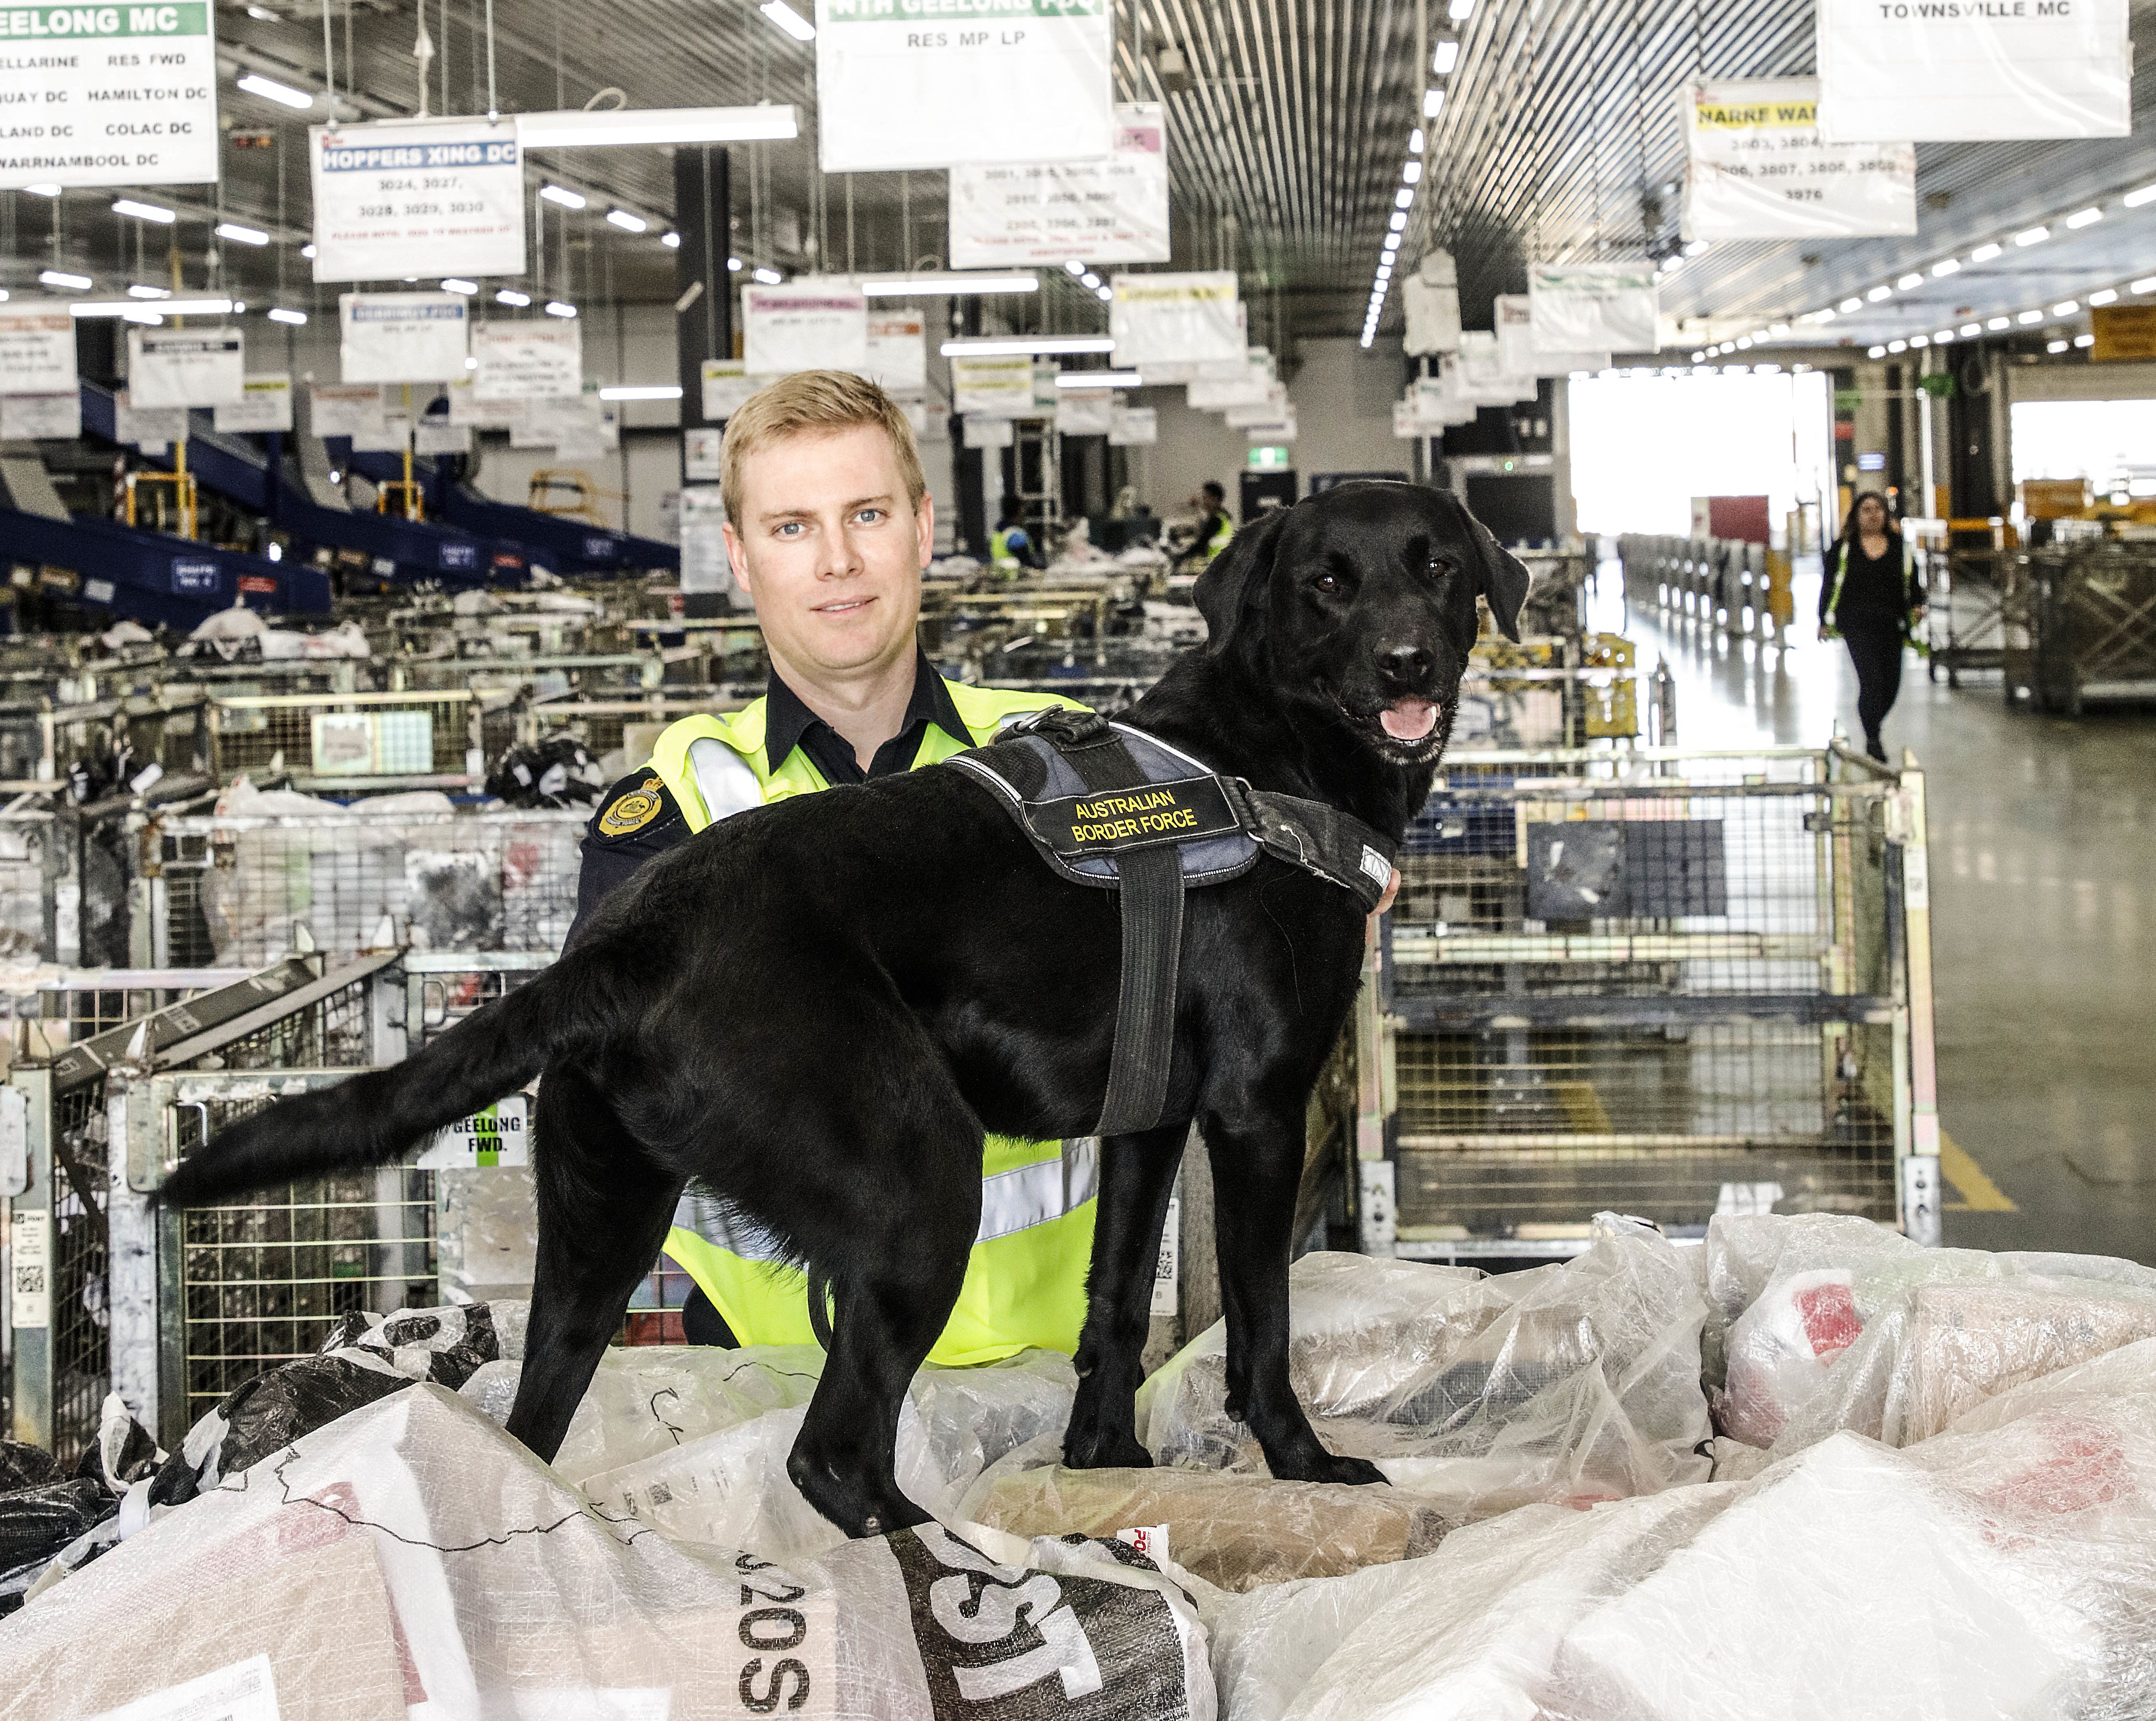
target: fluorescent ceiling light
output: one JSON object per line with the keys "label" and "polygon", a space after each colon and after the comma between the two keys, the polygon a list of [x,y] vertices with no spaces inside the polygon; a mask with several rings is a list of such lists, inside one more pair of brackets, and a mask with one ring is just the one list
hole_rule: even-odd
{"label": "fluorescent ceiling light", "polygon": [[501,289],[497,290],[495,296],[496,302],[514,307],[526,307],[531,303],[529,295],[511,289]]}
{"label": "fluorescent ceiling light", "polygon": [[727,267],[730,272],[741,272],[745,267],[742,259],[737,257],[730,256],[727,260]]}
{"label": "fluorescent ceiling light", "polygon": [[1113,350],[1113,340],[1106,336],[1041,336],[950,340],[941,344],[940,355],[946,357],[1013,357],[1045,354],[1107,353]]}
{"label": "fluorescent ceiling light", "polygon": [[1895,340],[1888,342],[1887,349],[1890,354],[1898,354],[1907,350],[1909,342],[1901,340]]}
{"label": "fluorescent ceiling light", "polygon": [[2028,247],[2047,240],[2051,235],[2047,226],[2038,225],[2014,234],[2014,242],[2017,247]]}
{"label": "fluorescent ceiling light", "polygon": [[786,3],[786,0],[765,0],[758,9],[773,25],[798,41],[805,43],[814,39],[816,33],[814,26]]}
{"label": "fluorescent ceiling light", "polygon": [[1096,290],[1096,295],[1102,303],[1112,302],[1113,294],[1111,288],[1105,285]]}
{"label": "fluorescent ceiling light", "polygon": [[1458,38],[1445,37],[1438,39],[1434,45],[1431,69],[1435,75],[1450,75],[1457,65],[1460,48]]}
{"label": "fluorescent ceiling light", "polygon": [[572,210],[582,210],[587,206],[587,198],[580,193],[552,183],[542,185],[540,193],[542,198]]}
{"label": "fluorescent ceiling light", "polygon": [[1943,278],[1958,272],[1962,266],[1958,259],[1950,258],[1933,265],[1930,272],[1934,278]]}
{"label": "fluorescent ceiling light", "polygon": [[1412,159],[1404,163],[1403,176],[1404,183],[1411,186],[1418,183],[1423,173],[1423,164],[1420,161]]}
{"label": "fluorescent ceiling light", "polygon": [[2067,217],[2065,224],[2069,229],[2078,230],[2101,221],[2103,218],[2103,213],[2100,207],[2090,206],[2076,212]]}
{"label": "fluorescent ceiling light", "polygon": [[162,315],[145,306],[138,306],[121,311],[120,315],[123,320],[148,326],[162,326],[164,320]]}
{"label": "fluorescent ceiling light", "polygon": [[1771,326],[1768,332],[1771,336],[1777,338],[1788,336],[1792,331],[1791,326],[1786,323],[1778,323]]}
{"label": "fluorescent ceiling light", "polygon": [[2043,321],[2043,311],[2037,310],[2030,310],[2020,313],[2017,317],[2017,322],[2023,326],[2031,326],[2040,323]]}
{"label": "fluorescent ceiling light", "polygon": [[1867,349],[1867,357],[1876,360],[1886,356],[1887,348],[1882,345],[1875,345]]}
{"label": "fluorescent ceiling light", "polygon": [[1738,350],[1748,350],[1754,343],[1749,336],[1738,337],[1735,345]]}
{"label": "fluorescent ceiling light", "polygon": [[57,184],[40,183],[23,188],[26,192],[48,198],[55,198],[61,196],[63,188]]}
{"label": "fluorescent ceiling light", "polygon": [[1964,337],[1971,337],[1979,335],[1983,332],[1983,326],[1979,322],[1972,321],[1960,326],[1958,332]]}
{"label": "fluorescent ceiling light", "polygon": [[2092,347],[2095,338],[2092,333],[2085,333],[2073,336],[2072,344],[2076,349]]}
{"label": "fluorescent ceiling light", "polygon": [[1425,146],[1425,138],[1423,128],[1417,126],[1411,131],[1408,146],[1410,154],[1419,155],[1423,153]]}
{"label": "fluorescent ceiling light", "polygon": [[1400,235],[1396,232],[1387,234],[1383,243],[1383,249],[1387,252],[1397,252],[1401,244]]}
{"label": "fluorescent ceiling light", "polygon": [[168,300],[172,295],[170,289],[143,284],[131,284],[127,290],[130,297],[144,300]]}
{"label": "fluorescent ceiling light", "polygon": [[1703,254],[1709,247],[1709,242],[1704,239],[1695,239],[1683,245],[1681,255],[1688,258],[1697,256]]}
{"label": "fluorescent ceiling light", "polygon": [[1066,273],[1074,277],[1081,277],[1087,272],[1085,264],[1081,260],[1074,259],[1066,260],[1064,265]]}
{"label": "fluorescent ceiling light", "polygon": [[444,278],[439,283],[442,290],[467,295],[475,295],[479,290],[477,284],[460,278]]}
{"label": "fluorescent ceiling light", "polygon": [[1875,303],[1885,301],[1892,295],[1893,289],[1883,284],[1869,290],[1866,295],[1868,300]]}
{"label": "fluorescent ceiling light", "polygon": [[214,229],[216,236],[253,246],[266,245],[270,237],[266,232],[234,223],[220,223]]}
{"label": "fluorescent ceiling light", "polygon": [[1422,111],[1425,118],[1433,120],[1440,115],[1445,100],[1445,91],[1440,88],[1432,87],[1425,90]]}
{"label": "fluorescent ceiling light", "polygon": [[1404,231],[1407,218],[1404,213],[1397,210],[1389,216],[1389,225],[1391,231],[1395,234]]}
{"label": "fluorescent ceiling light", "polygon": [[2012,326],[2012,320],[2010,316],[2000,315],[1988,319],[1985,325],[1986,328],[1994,331],[2005,330]]}
{"label": "fluorescent ceiling light", "polygon": [[91,278],[55,270],[47,270],[41,272],[38,277],[39,283],[46,285],[78,290],[87,290],[94,285]]}
{"label": "fluorescent ceiling light", "polygon": [[1059,388],[1075,389],[1131,388],[1143,386],[1141,372],[1132,369],[1120,371],[1078,372],[1058,373],[1056,383]]}
{"label": "fluorescent ceiling light", "polygon": [[1657,266],[1658,271],[1666,275],[1671,275],[1681,271],[1683,266],[1684,260],[1680,255],[1663,259]]}
{"label": "fluorescent ceiling light", "polygon": [[2077,301],[2071,299],[2056,303],[2051,307],[2052,316],[2063,317],[2077,315],[2081,308]]}
{"label": "fluorescent ceiling light", "polygon": [[529,147],[557,148],[792,140],[798,135],[798,110],[792,104],[750,106],[548,111],[516,116],[518,136]]}
{"label": "fluorescent ceiling light", "polygon": [[862,281],[861,290],[868,296],[901,296],[917,294],[952,295],[1034,292],[1039,289],[1039,277],[1029,273],[982,274],[940,273],[920,275],[869,278]]}
{"label": "fluorescent ceiling light", "polygon": [[1463,22],[1471,16],[1474,8],[1475,0],[1450,0],[1448,10],[1448,16],[1453,22]]}
{"label": "fluorescent ceiling light", "polygon": [[1900,290],[1911,290],[1923,285],[1924,277],[1919,272],[1910,272],[1897,279],[1894,285]]}
{"label": "fluorescent ceiling light", "polygon": [[248,16],[260,22],[283,22],[279,14],[264,7],[256,4],[249,3],[244,8]]}
{"label": "fluorescent ceiling light", "polygon": [[2088,294],[2087,302],[2092,307],[2099,307],[2114,303],[2119,296],[2116,290],[2102,289]]}
{"label": "fluorescent ceiling light", "polygon": [[783,278],[778,271],[761,266],[752,270],[752,279],[757,283],[767,285],[781,285]]}
{"label": "fluorescent ceiling light", "polygon": [[2156,182],[2137,188],[2126,194],[2122,201],[2127,208],[2139,208],[2156,199]]}
{"label": "fluorescent ceiling light", "polygon": [[1414,198],[1414,189],[1409,186],[1403,186],[1397,190],[1395,198],[1396,208],[1404,211],[1411,207]]}
{"label": "fluorescent ceiling light", "polygon": [[1931,337],[1933,344],[1950,344],[1955,337],[1954,331],[1949,329],[1943,329],[1933,331]]}
{"label": "fluorescent ceiling light", "polygon": [[2002,246],[1995,243],[1987,243],[1975,248],[1970,254],[1969,262],[1979,265],[1998,258],[2002,253]]}
{"label": "fluorescent ceiling light", "polygon": [[1097,290],[1102,284],[1101,278],[1093,271],[1088,270],[1082,273],[1080,277],[1081,284],[1090,290]]}
{"label": "fluorescent ceiling light", "polygon": [[1861,311],[1864,301],[1859,297],[1852,295],[1840,301],[1837,308],[1840,312],[1845,314],[1854,313]]}
{"label": "fluorescent ceiling light", "polygon": [[300,255],[304,259],[313,259],[316,254],[316,248],[311,242],[300,248]]}
{"label": "fluorescent ceiling light", "polygon": [[616,208],[609,211],[606,218],[608,223],[624,231],[634,234],[641,234],[648,231],[649,223],[642,218],[625,210]]}
{"label": "fluorescent ceiling light", "polygon": [[1835,320],[1839,312],[1835,309],[1830,306],[1813,314],[1810,320],[1815,323],[1823,324]]}
{"label": "fluorescent ceiling light", "polygon": [[293,109],[305,110],[314,106],[315,97],[309,93],[253,72],[247,72],[236,80],[238,89]]}
{"label": "fluorescent ceiling light", "polygon": [[153,307],[135,301],[79,301],[69,305],[70,315],[81,319],[137,315],[153,309],[157,314],[176,316],[222,316],[235,310],[234,301],[224,298],[172,299],[157,301]]}
{"label": "fluorescent ceiling light", "polygon": [[679,249],[681,243],[681,237],[678,231],[669,231],[661,236],[660,244],[669,249]]}
{"label": "fluorescent ceiling light", "polygon": [[578,314],[577,307],[572,304],[559,301],[547,301],[544,308],[547,314],[566,319],[574,319]]}
{"label": "fluorescent ceiling light", "polygon": [[2135,280],[2129,284],[2129,290],[2137,295],[2144,295],[2156,290],[2156,275]]}
{"label": "fluorescent ceiling light", "polygon": [[603,401],[677,400],[682,397],[682,388],[677,384],[629,385],[603,387],[598,392]]}
{"label": "fluorescent ceiling light", "polygon": [[304,326],[307,321],[307,313],[283,307],[273,307],[267,314],[270,321],[293,326]]}
{"label": "fluorescent ceiling light", "polygon": [[2062,353],[2069,350],[2070,342],[2063,338],[2050,341],[2047,344],[2046,350],[2048,353],[2056,354]]}
{"label": "fluorescent ceiling light", "polygon": [[162,224],[172,224],[176,219],[176,211],[162,207],[124,198],[115,201],[111,207],[114,213]]}

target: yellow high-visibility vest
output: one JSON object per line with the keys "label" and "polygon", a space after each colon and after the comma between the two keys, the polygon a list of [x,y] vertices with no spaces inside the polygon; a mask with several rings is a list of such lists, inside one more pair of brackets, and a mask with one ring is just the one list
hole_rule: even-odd
{"label": "yellow high-visibility vest", "polygon": [[[992,1362],[1035,1346],[1075,1354],[1086,1309],[1085,1284],[1094,1229],[1099,1147],[1093,1138],[1034,1143],[991,1134],[984,1138],[982,1217],[959,1298],[929,1360],[951,1366]],[[804,1274],[778,1259],[770,1241],[692,1190],[684,1195],[664,1249],[710,1297],[742,1343],[814,1343]],[[649,768],[666,784],[692,833],[733,812],[829,787],[800,747],[774,764],[765,757],[766,701],[761,698],[737,714],[690,717],[669,726],[656,744]],[[991,743],[1005,718],[1069,701],[1053,695],[947,684],[953,706],[971,736],[964,743],[932,723],[910,769],[940,762],[970,745]]]}

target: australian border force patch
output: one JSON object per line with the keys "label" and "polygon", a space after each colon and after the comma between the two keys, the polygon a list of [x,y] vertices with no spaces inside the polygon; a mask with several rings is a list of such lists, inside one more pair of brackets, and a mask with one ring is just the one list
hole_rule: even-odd
{"label": "australian border force patch", "polygon": [[1240,834],[1240,823],[1216,777],[1209,775],[1147,784],[1143,787],[1062,797],[1031,804],[1026,810],[1035,831],[1059,854],[1068,856],[1116,853],[1167,843],[1179,843]]}

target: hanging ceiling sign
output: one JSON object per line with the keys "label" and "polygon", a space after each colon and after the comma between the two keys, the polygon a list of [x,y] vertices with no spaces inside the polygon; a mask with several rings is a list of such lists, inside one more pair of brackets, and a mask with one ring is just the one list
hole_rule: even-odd
{"label": "hanging ceiling sign", "polygon": [[744,362],[740,360],[705,360],[701,367],[702,417],[707,420],[721,421],[731,419],[763,384],[763,379],[747,377]]}
{"label": "hanging ceiling sign", "polygon": [[1817,10],[1820,136],[1830,141],[1983,141],[2123,136],[2131,132],[2131,60],[2128,0],[1822,0]]}
{"label": "hanging ceiling sign", "polygon": [[818,367],[864,372],[868,362],[867,301],[859,286],[843,280],[811,280],[772,286],[749,285],[742,290],[744,362],[747,376],[766,378]]}
{"label": "hanging ceiling sign", "polygon": [[[1198,376],[1185,383],[1186,404],[1194,409],[1216,411],[1265,403],[1270,396],[1275,385],[1275,362],[1270,351],[1250,348],[1245,362],[1232,377]],[[1154,380],[1149,372],[1147,381]]]}
{"label": "hanging ceiling sign", "polygon": [[1652,352],[1660,346],[1658,292],[1652,265],[1643,261],[1531,265],[1529,290],[1534,341],[1543,350]]}
{"label": "hanging ceiling sign", "polygon": [[893,394],[919,394],[927,388],[926,320],[921,310],[908,309],[871,314],[867,320],[867,362],[862,372]]}
{"label": "hanging ceiling sign", "polygon": [[0,395],[0,441],[22,439],[79,439],[81,434],[80,390],[71,390],[64,393]]}
{"label": "hanging ceiling sign", "polygon": [[79,187],[214,182],[219,176],[213,11],[206,0],[182,0],[182,3],[43,5],[0,8],[0,188],[41,184]]}
{"label": "hanging ceiling sign", "polygon": [[1232,270],[1193,273],[1120,274],[1111,278],[1110,330],[1117,364],[1143,366],[1153,361],[1247,362],[1246,339],[1239,303],[1237,276]]}
{"label": "hanging ceiling sign", "polygon": [[[373,385],[310,384],[310,432],[319,437],[349,437],[367,434],[382,424],[384,415],[379,388]],[[453,408],[457,397],[451,395]]]}
{"label": "hanging ceiling sign", "polygon": [[1060,435],[1106,435],[1112,428],[1116,403],[1111,394],[1102,392],[1082,393],[1059,401],[1055,414],[1055,429]]}
{"label": "hanging ceiling sign", "polygon": [[1514,372],[1505,365],[1500,336],[1493,331],[1464,331],[1457,358],[1457,373],[1464,396],[1477,403],[1502,406],[1536,400],[1539,391],[1532,369]]}
{"label": "hanging ceiling sign", "polygon": [[138,408],[190,408],[239,404],[244,398],[245,381],[243,334],[239,331],[152,331],[137,327],[129,330],[129,388],[132,403]]}
{"label": "hanging ceiling sign", "polygon": [[1096,159],[1111,154],[1114,126],[1110,72],[1111,20],[1108,0],[816,0],[817,86],[821,167],[826,172],[945,167],[1009,162],[1016,138],[1034,162]]}
{"label": "hanging ceiling sign", "polygon": [[214,410],[214,429],[222,433],[288,433],[294,428],[292,384],[290,373],[268,373],[245,377],[241,400],[218,405]]}
{"label": "hanging ceiling sign", "polygon": [[479,362],[473,373],[473,396],[478,402],[543,399],[581,394],[583,382],[579,322],[550,318],[545,321],[497,320],[476,323],[471,331],[471,356]]}
{"label": "hanging ceiling sign", "polygon": [[75,392],[78,387],[74,319],[65,306],[0,305],[0,395],[59,394]]}
{"label": "hanging ceiling sign", "polygon": [[963,446],[968,449],[1001,449],[1013,446],[1016,439],[1013,419],[974,414],[966,416],[963,429]]}
{"label": "hanging ceiling sign", "polygon": [[1681,229],[1686,239],[1732,239],[1905,234],[1917,231],[1914,144],[1828,142],[1818,130],[1819,80],[1794,78],[1711,81],[1692,84],[1677,94],[1689,152]]}
{"label": "hanging ceiling sign", "polygon": [[1598,371],[1609,367],[1611,356],[1608,351],[1573,351],[1541,346],[1535,337],[1531,296],[1522,294],[1496,295],[1492,304],[1501,367],[1507,374],[1525,378],[1568,376],[1577,370]]}
{"label": "hanging ceiling sign", "polygon": [[963,414],[1009,418],[1031,416],[1035,410],[1033,360],[1023,356],[953,358],[951,363],[953,410]]}
{"label": "hanging ceiling sign", "polygon": [[1151,407],[1137,408],[1119,407],[1113,411],[1108,434],[1109,446],[1127,447],[1154,445],[1158,440],[1158,409]]}
{"label": "hanging ceiling sign", "polygon": [[348,293],[339,295],[341,376],[346,383],[443,382],[463,377],[467,368],[469,307],[463,296],[447,293]]}
{"label": "hanging ceiling sign", "polygon": [[520,275],[526,268],[523,167],[516,125],[506,119],[491,126],[485,120],[310,127],[309,153],[314,213],[313,280],[322,283],[395,280],[410,276]]}
{"label": "hanging ceiling sign", "polygon": [[186,435],[188,427],[187,408],[136,408],[128,389],[117,390],[114,397],[115,442],[136,446],[145,451],[162,448]]}
{"label": "hanging ceiling sign", "polygon": [[1168,186],[1163,110],[1159,103],[1116,105],[1112,152],[1101,160],[969,165],[952,168],[949,182],[951,266],[960,269],[1051,265],[1075,258],[1094,264],[1169,260]]}

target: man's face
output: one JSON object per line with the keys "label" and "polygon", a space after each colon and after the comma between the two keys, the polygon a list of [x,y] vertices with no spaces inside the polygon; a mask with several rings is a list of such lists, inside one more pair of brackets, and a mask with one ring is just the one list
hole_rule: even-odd
{"label": "man's face", "polygon": [[772,655],[783,666],[838,675],[879,667],[913,651],[921,578],[933,545],[933,501],[925,491],[917,510],[911,509],[890,438],[881,428],[869,424],[833,432],[804,432],[783,439],[748,457],[742,470],[742,519],[724,528],[734,575],[754,601]]}

